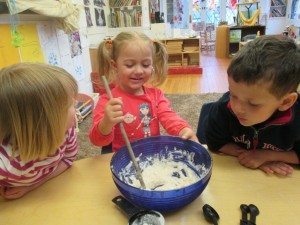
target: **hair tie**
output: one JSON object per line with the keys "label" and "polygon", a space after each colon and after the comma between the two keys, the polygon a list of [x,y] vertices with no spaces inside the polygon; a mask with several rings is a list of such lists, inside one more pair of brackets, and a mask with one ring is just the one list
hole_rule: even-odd
{"label": "hair tie", "polygon": [[109,39],[107,39],[105,43],[107,45],[111,48],[113,44],[113,40]]}

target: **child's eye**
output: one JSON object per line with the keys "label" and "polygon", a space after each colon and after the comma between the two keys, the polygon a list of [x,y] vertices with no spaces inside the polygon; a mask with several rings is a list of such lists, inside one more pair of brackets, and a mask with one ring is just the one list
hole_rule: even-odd
{"label": "child's eye", "polygon": [[250,103],[248,104],[252,107],[258,107],[260,105],[258,104]]}
{"label": "child's eye", "polygon": [[130,64],[127,64],[126,67],[131,68],[134,66]]}
{"label": "child's eye", "polygon": [[146,64],[148,65],[143,65],[144,68],[147,68],[151,65]]}

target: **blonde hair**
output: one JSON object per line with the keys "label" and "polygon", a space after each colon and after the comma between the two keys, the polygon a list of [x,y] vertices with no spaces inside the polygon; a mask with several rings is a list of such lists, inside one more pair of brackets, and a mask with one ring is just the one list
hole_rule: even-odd
{"label": "blonde hair", "polygon": [[35,63],[20,63],[4,68],[0,72],[0,104],[1,108],[0,115],[0,139],[1,143],[7,140],[12,146],[13,152],[19,151],[21,160],[27,161],[28,160],[42,159],[56,152],[57,148],[63,143],[67,127],[68,119],[68,111],[78,91],[77,83],[73,77],[63,69],[50,65]]}
{"label": "blonde hair", "polygon": [[147,44],[151,47],[153,54],[153,73],[149,82],[155,86],[160,84],[164,82],[166,78],[167,74],[167,67],[168,55],[164,44],[159,41],[153,41],[146,35],[142,33],[134,32],[121,32],[112,40],[105,40],[101,42],[98,48],[99,73],[100,76],[104,75],[111,82],[115,81],[116,77],[112,65],[112,60],[116,61],[125,44],[129,44],[133,42],[140,41],[144,42],[146,46]]}

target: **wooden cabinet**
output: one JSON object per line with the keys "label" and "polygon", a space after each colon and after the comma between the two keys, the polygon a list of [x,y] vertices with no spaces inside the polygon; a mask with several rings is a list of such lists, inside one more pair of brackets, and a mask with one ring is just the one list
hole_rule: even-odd
{"label": "wooden cabinet", "polygon": [[227,58],[229,54],[229,26],[225,25],[221,25],[216,28],[216,37],[215,50],[215,54],[217,58]]}
{"label": "wooden cabinet", "polygon": [[169,57],[168,63],[169,67],[173,67],[196,66],[194,65],[199,66],[200,64],[200,39],[198,38],[178,38],[174,39],[167,39],[161,40],[164,44],[165,42],[166,47]]}
{"label": "wooden cabinet", "polygon": [[233,26],[229,28],[229,55],[231,55],[235,53],[239,50],[239,43],[243,41],[247,41],[245,40],[247,37],[251,38],[255,38],[255,37],[259,31],[260,36],[261,35],[265,35],[265,31],[266,27],[264,26],[257,25],[255,26]]}

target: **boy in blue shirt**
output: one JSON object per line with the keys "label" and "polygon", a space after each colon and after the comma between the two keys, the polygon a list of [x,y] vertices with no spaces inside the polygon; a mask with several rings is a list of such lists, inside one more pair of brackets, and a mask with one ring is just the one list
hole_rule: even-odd
{"label": "boy in blue shirt", "polygon": [[293,173],[293,167],[289,164],[300,164],[300,102],[297,90],[300,80],[300,50],[292,39],[279,36],[263,36],[246,44],[234,57],[227,71],[228,75],[229,88],[229,92],[225,93],[218,101],[212,104],[205,125],[205,134],[208,147],[210,150],[237,157],[238,162],[245,167],[253,169],[260,169],[268,174],[276,174],[285,176]]}

